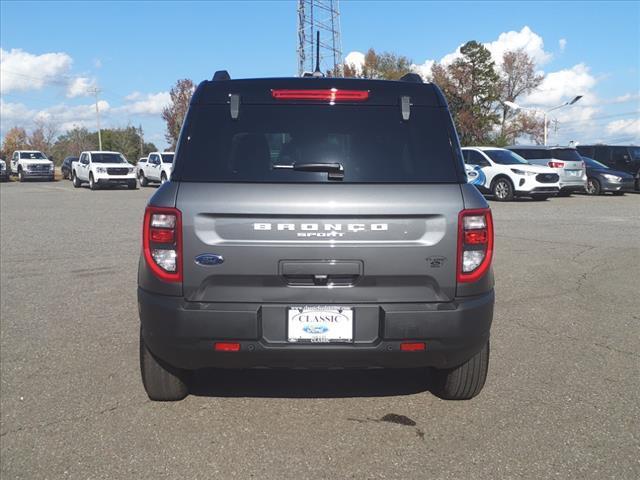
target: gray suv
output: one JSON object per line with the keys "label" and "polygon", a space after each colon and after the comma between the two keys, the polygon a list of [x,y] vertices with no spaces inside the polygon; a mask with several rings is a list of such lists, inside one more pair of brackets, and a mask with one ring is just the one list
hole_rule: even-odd
{"label": "gray suv", "polygon": [[328,78],[298,78],[230,80],[226,72],[217,72],[212,80],[202,82],[193,95],[178,144],[172,177],[151,197],[144,216],[142,252],[139,263],[140,360],[143,385],[152,400],[178,400],[188,395],[191,372],[201,368],[424,368],[430,390],[445,399],[469,399],[480,393],[487,375],[494,296],[492,267],[493,231],[492,215],[483,196],[467,180],[457,135],[444,98],[438,87],[410,74],[399,81]]}

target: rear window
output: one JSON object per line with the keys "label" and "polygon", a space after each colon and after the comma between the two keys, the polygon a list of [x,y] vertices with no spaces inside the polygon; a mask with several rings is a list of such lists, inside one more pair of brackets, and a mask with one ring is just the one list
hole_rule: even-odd
{"label": "rear window", "polygon": [[555,148],[551,149],[537,148],[526,149],[517,148],[509,149],[526,160],[543,159],[550,159],[552,158],[567,161],[581,161],[581,158],[577,150],[572,148]]}
{"label": "rear window", "polygon": [[455,164],[458,158],[452,145],[457,145],[449,136],[450,119],[446,109],[412,106],[410,121],[402,121],[400,107],[339,105],[329,106],[303,105],[241,105],[239,119],[231,120],[229,105],[200,105],[191,107],[182,135],[176,160],[174,178],[182,181],[207,182],[312,182],[332,182],[326,172],[295,171],[288,169],[274,169],[273,166],[315,163],[340,163],[344,170],[344,182],[367,183],[458,183]]}

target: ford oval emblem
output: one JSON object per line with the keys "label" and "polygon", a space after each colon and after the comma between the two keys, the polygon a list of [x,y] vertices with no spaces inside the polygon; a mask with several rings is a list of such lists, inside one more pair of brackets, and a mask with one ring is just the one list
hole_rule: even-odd
{"label": "ford oval emblem", "polygon": [[202,266],[211,266],[221,264],[224,262],[224,258],[220,255],[212,254],[201,254],[195,257],[195,263]]}
{"label": "ford oval emblem", "polygon": [[329,329],[326,325],[318,324],[308,324],[303,327],[303,330],[307,333],[314,334],[318,334],[327,333]]}

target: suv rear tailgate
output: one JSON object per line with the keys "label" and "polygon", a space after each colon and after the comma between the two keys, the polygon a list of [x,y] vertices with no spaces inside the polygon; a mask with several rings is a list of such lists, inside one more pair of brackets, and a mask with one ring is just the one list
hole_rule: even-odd
{"label": "suv rear tailgate", "polygon": [[[453,300],[456,288],[457,219],[459,211],[464,208],[459,184],[397,185],[347,184],[282,184],[194,183],[190,182],[179,188],[176,206],[183,212],[184,295],[186,300],[201,302],[318,303],[444,302]],[[207,266],[196,263],[194,259],[200,254],[213,254],[223,256],[223,263]]]}

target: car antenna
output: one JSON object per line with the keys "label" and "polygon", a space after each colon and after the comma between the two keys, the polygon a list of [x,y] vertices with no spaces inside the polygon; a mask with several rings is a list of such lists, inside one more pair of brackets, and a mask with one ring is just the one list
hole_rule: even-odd
{"label": "car antenna", "polygon": [[320,69],[320,32],[319,30],[315,33],[317,33],[316,48],[316,65],[315,70],[313,73],[313,77],[324,77],[324,76]]}

